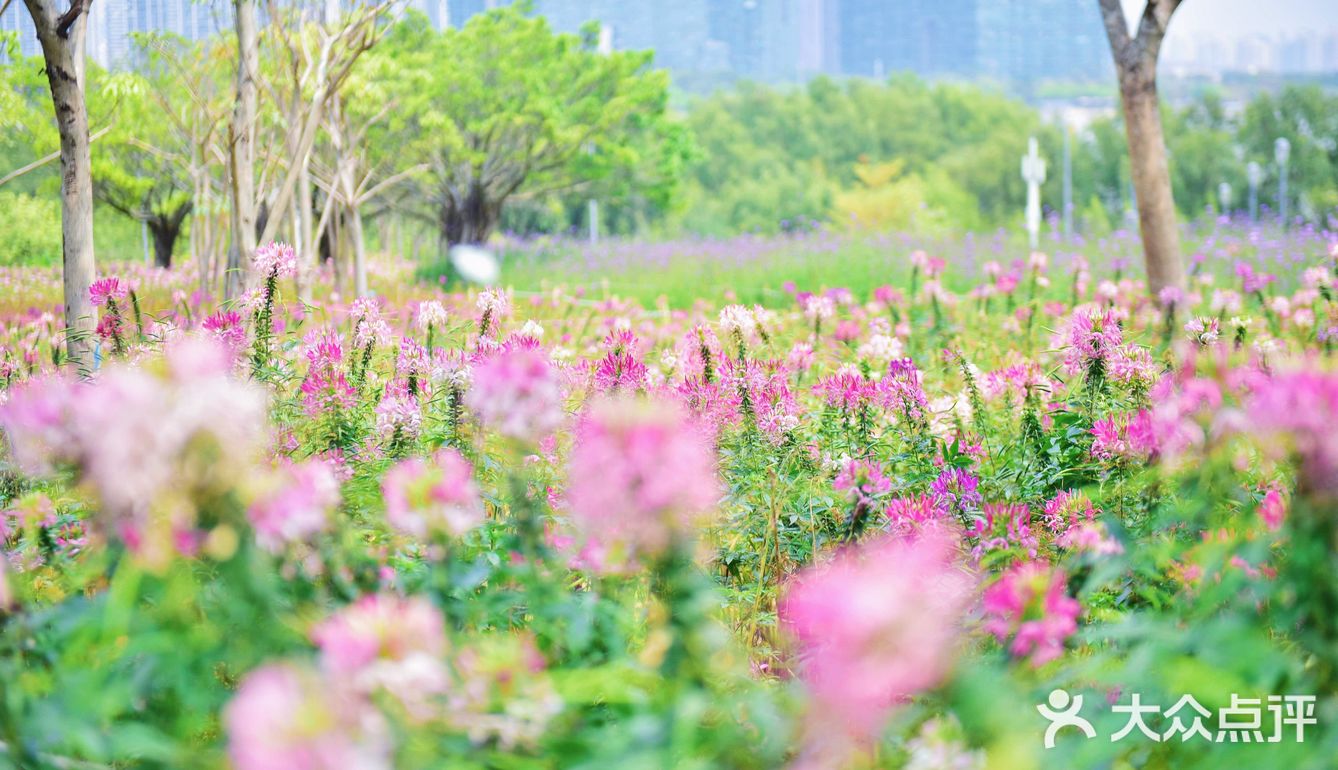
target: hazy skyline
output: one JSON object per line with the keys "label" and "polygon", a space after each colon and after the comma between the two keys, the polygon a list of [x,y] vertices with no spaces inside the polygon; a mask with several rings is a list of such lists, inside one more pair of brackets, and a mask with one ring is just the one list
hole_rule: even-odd
{"label": "hazy skyline", "polygon": [[[1324,32],[1338,28],[1338,0],[1185,0],[1171,21],[1167,45],[1172,46],[1178,40],[1208,35],[1229,38],[1237,38],[1260,34],[1271,36],[1313,32]],[[1122,0],[1126,14],[1132,22],[1145,6],[1145,0]]]}

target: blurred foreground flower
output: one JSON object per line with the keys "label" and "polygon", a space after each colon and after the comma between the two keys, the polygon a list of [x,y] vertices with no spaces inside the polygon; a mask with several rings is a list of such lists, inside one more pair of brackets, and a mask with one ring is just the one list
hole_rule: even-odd
{"label": "blurred foreground flower", "polygon": [[715,475],[714,452],[682,410],[672,403],[629,399],[600,401],[585,414],[576,430],[576,443],[569,462],[567,498],[574,522],[586,537],[619,551],[628,558],[658,556],[670,548],[675,539],[692,531],[718,500],[722,490]]}
{"label": "blurred foreground flower", "polygon": [[413,537],[422,539],[436,533],[459,536],[483,523],[484,511],[478,490],[472,478],[473,469],[469,462],[454,449],[443,448],[429,458],[411,458],[400,462],[387,472],[381,484],[387,511],[387,521],[393,528]]}
{"label": "blurred foreground flower", "polygon": [[802,675],[815,701],[812,712],[824,729],[843,732],[857,743],[874,739],[890,711],[899,703],[942,682],[954,661],[961,618],[973,596],[974,580],[957,562],[956,541],[942,530],[930,528],[916,538],[885,537],[839,555],[833,561],[804,571],[786,588],[779,609],[782,624],[800,642]]}
{"label": "blurred foreground flower", "polygon": [[1076,618],[1081,611],[1080,603],[1067,594],[1065,572],[1042,563],[1033,561],[1015,565],[985,591],[983,599],[986,617],[985,628],[1001,642],[1013,638],[1007,649],[1016,657],[1029,657],[1033,665],[1039,666],[1062,654],[1064,641],[1077,630]]}
{"label": "blurred foreground flower", "polygon": [[353,693],[339,690],[313,671],[291,664],[272,664],[250,672],[242,682],[233,700],[224,708],[223,719],[229,738],[229,756],[236,770],[386,770],[392,767],[390,735],[382,717],[364,700]]}
{"label": "blurred foreground flower", "polygon": [[541,351],[521,348],[498,351],[475,366],[472,373],[472,384],[465,396],[465,403],[484,424],[510,437],[526,440],[535,440],[548,435],[560,425],[563,418],[561,384],[557,373]]}
{"label": "blurred foreground flower", "polygon": [[175,553],[192,555],[206,543],[215,523],[200,523],[198,506],[218,500],[250,469],[262,449],[268,424],[263,390],[229,376],[232,356],[217,340],[192,337],[179,340],[166,348],[165,371],[157,373],[127,365],[108,367],[94,384],[55,376],[31,381],[15,391],[0,409],[0,425],[8,435],[21,466],[30,473],[43,473],[58,465],[70,465],[101,502],[94,522],[104,534],[118,538],[145,563],[160,568]]}

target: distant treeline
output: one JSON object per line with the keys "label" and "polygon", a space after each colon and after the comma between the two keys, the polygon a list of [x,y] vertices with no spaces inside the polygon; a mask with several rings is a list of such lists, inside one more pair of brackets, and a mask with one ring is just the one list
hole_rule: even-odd
{"label": "distant treeline", "polygon": [[[1042,202],[1053,216],[1061,205],[1063,133],[1024,102],[982,87],[894,76],[886,81],[816,79],[804,86],[736,85],[708,96],[674,96],[666,72],[652,69],[647,52],[599,53],[597,31],[556,35],[544,20],[503,8],[477,16],[462,28],[437,32],[414,14],[386,29],[319,102],[303,73],[320,71],[304,41],[332,33],[295,18],[266,28],[260,42],[261,103],[256,125],[259,220],[278,208],[279,236],[293,238],[306,229],[326,260],[363,247],[417,254],[506,232],[524,234],[585,231],[591,200],[598,200],[603,233],[655,237],[697,234],[772,233],[823,227],[940,232],[1018,226],[1026,194],[1018,169],[1029,136],[1036,136],[1049,167]],[[148,245],[161,265],[186,252],[220,255],[228,240],[227,123],[232,110],[236,44],[226,38],[197,43],[158,37],[141,39],[142,63],[134,73],[88,73],[98,253],[111,259],[137,258]],[[1279,170],[1272,160],[1277,137],[1291,141],[1289,211],[1312,220],[1324,219],[1338,204],[1338,95],[1317,85],[1292,86],[1255,96],[1238,114],[1228,114],[1222,93],[1206,89],[1183,108],[1166,109],[1165,121],[1176,204],[1188,219],[1219,211],[1221,183],[1230,185],[1232,210],[1247,206],[1246,164],[1261,164],[1260,206],[1277,211]],[[0,62],[0,263],[55,263],[59,257],[58,163],[46,162],[58,147],[41,60],[18,58],[10,38]],[[1071,135],[1074,220],[1079,230],[1101,234],[1121,222],[1132,205],[1124,135],[1118,118],[1102,119]],[[297,128],[314,114],[315,132],[305,139]]]}

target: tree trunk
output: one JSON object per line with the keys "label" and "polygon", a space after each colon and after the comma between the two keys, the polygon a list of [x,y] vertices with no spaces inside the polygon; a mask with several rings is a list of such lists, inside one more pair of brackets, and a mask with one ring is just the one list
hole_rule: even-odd
{"label": "tree trunk", "polygon": [[229,299],[237,297],[241,292],[257,246],[253,141],[257,107],[257,88],[255,79],[259,58],[255,0],[235,0],[235,23],[239,53],[236,84],[236,101],[230,126],[230,189],[232,201],[231,230],[232,241],[228,253],[228,266],[225,278],[224,296]]}
{"label": "tree trunk", "polygon": [[1142,11],[1136,34],[1131,36],[1121,0],[1098,0],[1119,83],[1133,183],[1139,217],[1149,290],[1155,294],[1168,287],[1185,288],[1185,274],[1180,252],[1177,218],[1168,167],[1156,85],[1156,75],[1160,48],[1171,19],[1182,0],[1147,0]]}
{"label": "tree trunk", "polygon": [[1121,98],[1128,142],[1130,163],[1146,266],[1149,289],[1154,294],[1169,286],[1185,288],[1185,274],[1180,249],[1178,219],[1172,191],[1155,79],[1131,79],[1121,81]]}
{"label": "tree trunk", "polygon": [[449,246],[460,244],[481,244],[487,241],[494,229],[500,216],[501,201],[489,201],[480,185],[473,183],[462,201],[449,194],[445,196],[445,203],[439,213],[439,225],[444,242]]}
{"label": "tree trunk", "polygon": [[300,302],[304,305],[311,304],[313,297],[313,287],[316,265],[316,245],[314,241],[313,191],[308,159],[304,163],[298,182],[297,197],[300,248],[298,254],[297,291]]}
{"label": "tree trunk", "polygon": [[144,221],[153,238],[155,266],[166,269],[171,267],[175,244],[179,237],[185,221],[192,210],[193,206],[187,202],[168,214],[162,214],[151,217]]}
{"label": "tree trunk", "polygon": [[64,306],[67,352],[72,363],[82,371],[91,371],[97,314],[89,294],[95,273],[93,229],[93,195],[89,131],[84,89],[83,62],[88,0],[76,0],[68,12],[58,16],[52,0],[25,0],[36,29],[43,53],[60,140]]}

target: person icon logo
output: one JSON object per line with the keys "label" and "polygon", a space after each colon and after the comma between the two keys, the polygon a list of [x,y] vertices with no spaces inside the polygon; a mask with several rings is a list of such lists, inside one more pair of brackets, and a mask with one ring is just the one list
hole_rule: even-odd
{"label": "person icon logo", "polygon": [[1090,722],[1079,715],[1083,701],[1083,695],[1072,696],[1064,689],[1058,688],[1049,693],[1048,700],[1049,707],[1043,704],[1035,706],[1039,713],[1051,722],[1044,735],[1044,745],[1046,749],[1054,749],[1056,733],[1064,727],[1073,727],[1082,731],[1087,738],[1095,738],[1096,732]]}

